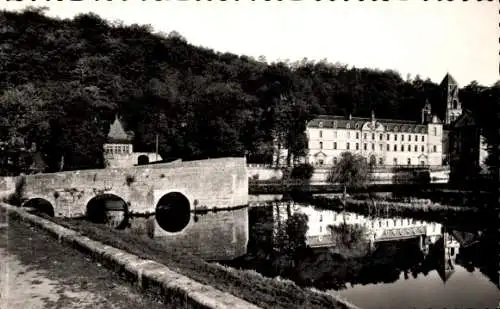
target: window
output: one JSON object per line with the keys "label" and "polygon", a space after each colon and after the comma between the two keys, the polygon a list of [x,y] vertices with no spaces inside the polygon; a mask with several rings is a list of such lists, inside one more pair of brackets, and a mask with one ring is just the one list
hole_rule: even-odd
{"label": "window", "polygon": [[366,149],[367,151],[367,145],[365,142],[363,147],[365,151]]}
{"label": "window", "polygon": [[381,152],[383,149],[383,145],[381,144],[379,144],[379,148]]}
{"label": "window", "polygon": [[423,166],[425,165],[425,161],[420,161],[420,165]]}
{"label": "window", "polygon": [[435,145],[433,145],[433,152],[437,152],[437,146]]}
{"label": "window", "polygon": [[375,135],[376,134],[372,133],[372,140],[375,140]]}
{"label": "window", "polygon": [[335,119],[333,122],[333,127],[336,128],[337,128],[337,122]]}
{"label": "window", "polygon": [[319,227],[319,231],[321,234],[322,230],[322,226]]}
{"label": "window", "polygon": [[350,123],[347,123],[346,126],[347,129],[350,129]]}
{"label": "window", "polygon": [[408,141],[411,141],[411,135],[408,135]]}
{"label": "window", "polygon": [[323,142],[319,142],[320,149],[323,149]]}
{"label": "window", "polygon": [[388,132],[386,138],[389,142],[390,138],[390,134]]}
{"label": "window", "polygon": [[402,146],[400,147],[402,152],[404,152],[404,145],[400,145]]}
{"label": "window", "polygon": [[418,135],[414,135],[414,141],[418,141]]}
{"label": "window", "polygon": [[350,148],[350,144],[348,141],[346,144],[346,149],[349,150]]}
{"label": "window", "polygon": [[320,121],[319,123],[319,127],[322,128],[323,126],[323,122]]}
{"label": "window", "polygon": [[397,141],[397,134],[394,134],[394,141]]}
{"label": "window", "polygon": [[367,137],[367,133],[364,133],[364,138],[366,141]]}
{"label": "window", "polygon": [[333,142],[333,149],[337,149],[337,142]]}
{"label": "window", "polygon": [[422,150],[420,151],[425,152],[425,148],[422,144],[421,149]]}
{"label": "window", "polygon": [[424,142],[424,137],[426,136],[422,135],[421,137],[421,141]]}
{"label": "window", "polygon": [[337,163],[337,157],[334,157],[333,160],[333,164],[336,165]]}
{"label": "window", "polygon": [[319,221],[322,222],[323,220],[323,218],[322,214],[320,214]]}
{"label": "window", "polygon": [[347,131],[347,138],[350,139],[350,131]]}
{"label": "window", "polygon": [[337,138],[338,137],[337,132],[338,131],[334,131],[334,138]]}
{"label": "window", "polygon": [[384,164],[383,158],[379,158],[379,165],[383,165],[383,162]]}
{"label": "window", "polygon": [[359,143],[356,143],[356,150],[359,150]]}
{"label": "window", "polygon": [[370,145],[373,147],[371,147],[373,151],[374,149],[375,151],[375,144]]}
{"label": "window", "polygon": [[380,134],[379,137],[380,140],[383,140],[383,134]]}
{"label": "window", "polygon": [[393,161],[394,165],[397,165],[398,163],[398,162],[397,158],[394,158]]}
{"label": "window", "polygon": [[323,159],[321,159],[318,161],[319,165],[323,165],[324,163]]}
{"label": "window", "polygon": [[319,137],[322,138],[323,136],[322,132],[323,133],[320,129],[319,133]]}
{"label": "window", "polygon": [[407,160],[407,164],[410,165],[411,165],[411,158],[408,158]]}
{"label": "window", "polygon": [[401,137],[401,141],[404,141],[404,135],[402,133]]}
{"label": "window", "polygon": [[435,126],[433,129],[433,135],[436,136],[437,136],[437,129]]}
{"label": "window", "polygon": [[391,145],[387,144],[387,151],[390,151],[390,146]]}
{"label": "window", "polygon": [[359,132],[356,132],[356,139],[359,139]]}
{"label": "window", "polygon": [[418,151],[418,147],[416,144],[414,147],[414,151],[417,152]]}
{"label": "window", "polygon": [[407,149],[408,147],[408,152],[411,152],[411,145],[408,145]]}
{"label": "window", "polygon": [[395,143],[394,147],[394,151],[397,151],[397,145]]}

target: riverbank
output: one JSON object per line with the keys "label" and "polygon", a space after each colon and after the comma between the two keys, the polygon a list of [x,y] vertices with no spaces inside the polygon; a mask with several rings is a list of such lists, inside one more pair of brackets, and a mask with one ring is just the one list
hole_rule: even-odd
{"label": "riverbank", "polygon": [[204,261],[191,255],[187,252],[182,250],[173,251],[159,242],[144,235],[135,235],[126,231],[112,230],[104,225],[94,224],[84,220],[53,218],[43,217],[45,219],[102,243],[135,255],[142,259],[151,260],[164,265],[178,273],[194,280],[201,284],[212,287],[225,293],[228,297],[233,295],[261,308],[280,308],[284,309],[293,308],[332,309],[347,309],[353,307],[331,296],[300,288],[293,283],[264,277],[254,272],[234,269],[228,271],[225,267]]}
{"label": "riverbank", "polygon": [[[260,194],[280,194],[292,192],[298,192],[314,194],[325,193],[339,193],[343,191],[343,187],[341,185],[322,182],[314,182],[293,180],[295,181],[249,181],[249,194],[255,195]],[[394,184],[388,183],[386,184],[374,184],[353,191],[360,192],[398,192],[404,194],[411,194],[415,192],[424,192],[429,190],[434,191],[444,190],[449,188],[448,184],[444,183],[418,184]]]}

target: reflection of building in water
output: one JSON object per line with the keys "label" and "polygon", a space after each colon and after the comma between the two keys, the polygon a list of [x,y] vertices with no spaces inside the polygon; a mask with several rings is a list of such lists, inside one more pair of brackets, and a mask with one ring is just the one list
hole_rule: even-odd
{"label": "reflection of building in water", "polygon": [[333,245],[329,226],[338,226],[344,222],[349,225],[359,225],[365,228],[367,233],[367,240],[373,243],[383,241],[399,240],[420,237],[420,246],[422,250],[427,251],[428,245],[436,242],[441,236],[442,225],[438,223],[429,223],[424,221],[407,218],[370,218],[359,214],[347,212],[343,214],[332,210],[322,210],[309,206],[302,205],[292,202],[286,203],[278,202],[273,205],[273,215],[276,228],[280,223],[285,222],[289,213],[301,212],[308,216],[308,230],[306,235],[309,247],[324,247]]}
{"label": "reflection of building in water", "polygon": [[434,246],[434,248],[438,257],[442,257],[438,261],[437,271],[444,284],[451,276],[455,270],[456,258],[459,252],[460,244],[454,237],[443,228],[442,235],[440,239],[438,240]]}

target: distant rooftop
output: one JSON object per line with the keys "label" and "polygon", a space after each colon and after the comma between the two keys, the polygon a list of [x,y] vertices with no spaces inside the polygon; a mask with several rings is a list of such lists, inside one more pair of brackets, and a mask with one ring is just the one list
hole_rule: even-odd
{"label": "distant rooftop", "polygon": [[[312,120],[308,122],[308,127],[313,128],[320,128],[318,127],[328,128],[351,129],[360,130],[365,123],[371,122],[372,118],[362,117],[350,117],[331,115],[318,115]],[[385,131],[399,132],[427,133],[427,125],[421,123],[417,121],[410,120],[388,119],[381,119],[375,118],[376,122],[381,124],[385,127]]]}

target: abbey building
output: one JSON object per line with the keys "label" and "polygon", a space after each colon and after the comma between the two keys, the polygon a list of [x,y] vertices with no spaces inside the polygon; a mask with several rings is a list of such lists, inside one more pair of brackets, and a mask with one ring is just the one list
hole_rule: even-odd
{"label": "abbey building", "polygon": [[308,153],[306,161],[314,165],[333,165],[337,163],[342,153],[346,151],[362,155],[371,165],[382,166],[396,166],[400,165],[421,166],[438,166],[447,165],[448,159],[448,137],[450,125],[462,114],[462,108],[458,96],[458,83],[447,73],[440,85],[441,94],[439,107],[435,112],[428,101],[421,110],[421,121],[386,119],[378,119],[372,110],[371,118],[320,115],[308,123],[306,131],[308,139]]}

